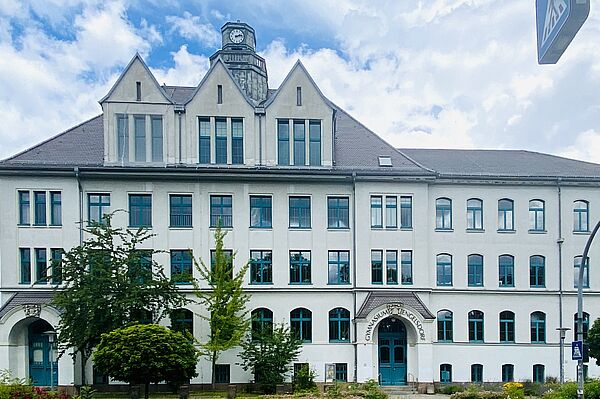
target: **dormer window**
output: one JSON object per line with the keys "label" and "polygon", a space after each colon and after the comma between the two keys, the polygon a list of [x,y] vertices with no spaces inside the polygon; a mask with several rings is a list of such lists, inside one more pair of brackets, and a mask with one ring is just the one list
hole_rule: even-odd
{"label": "dormer window", "polygon": [[302,91],[301,87],[297,87],[296,93],[297,95],[297,106],[301,106],[302,104]]}
{"label": "dormer window", "polygon": [[136,83],[136,101],[141,101],[142,99],[142,92],[141,83],[142,82],[138,81]]}
{"label": "dormer window", "polygon": [[217,85],[217,104],[222,104],[223,102],[223,94],[222,85]]}

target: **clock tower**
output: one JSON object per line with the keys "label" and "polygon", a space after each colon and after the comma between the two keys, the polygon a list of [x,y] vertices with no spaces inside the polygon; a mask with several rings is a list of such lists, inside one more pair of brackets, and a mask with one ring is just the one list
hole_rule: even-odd
{"label": "clock tower", "polygon": [[228,22],[221,28],[222,38],[222,49],[218,51],[210,57],[211,67],[218,57],[221,59],[237,81],[244,92],[253,100],[257,103],[263,102],[267,98],[268,80],[265,60],[256,54],[256,41],[254,29],[245,23],[237,21],[238,22]]}

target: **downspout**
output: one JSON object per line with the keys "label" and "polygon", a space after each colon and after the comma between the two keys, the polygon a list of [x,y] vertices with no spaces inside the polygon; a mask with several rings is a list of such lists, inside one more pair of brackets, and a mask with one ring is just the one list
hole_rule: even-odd
{"label": "downspout", "polygon": [[559,372],[560,374],[559,378],[560,384],[564,384],[564,352],[565,332],[563,324],[563,282],[562,259],[562,246],[564,242],[564,238],[562,236],[562,195],[560,183],[561,183],[560,177],[557,181],[558,213],[558,237],[557,241],[558,247],[558,257],[559,279],[559,337],[560,343],[559,348],[560,352],[559,356],[560,366]]}
{"label": "downspout", "polygon": [[[77,183],[78,188],[79,216],[79,246],[83,245],[83,191],[81,181],[79,168],[76,166],[74,169],[74,173]],[[82,386],[86,385],[86,362],[84,362],[84,356],[82,351],[81,353],[81,384]],[[73,361],[75,364],[75,359]]]}
{"label": "downspout", "polygon": [[262,115],[259,114],[258,117],[259,127],[258,125],[259,135],[259,161],[258,163],[261,167],[262,165],[262,133],[263,135],[262,128]]}
{"label": "downspout", "polygon": [[357,261],[356,226],[356,172],[352,172],[352,196],[353,200],[352,213],[352,251],[353,257],[352,261],[353,265],[352,290],[353,298],[353,338],[354,360],[354,371],[353,382],[357,383],[357,373],[358,365],[357,367],[358,356],[357,352],[358,348],[356,315],[357,309],[357,295],[356,288],[357,266],[356,259]]}
{"label": "downspout", "polygon": [[179,162],[181,165],[182,161],[182,112],[178,112],[178,132],[179,144],[178,148],[179,158]]}

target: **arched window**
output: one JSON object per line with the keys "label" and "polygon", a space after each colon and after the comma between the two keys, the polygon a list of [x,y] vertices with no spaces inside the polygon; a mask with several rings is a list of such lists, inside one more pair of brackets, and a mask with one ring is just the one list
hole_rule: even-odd
{"label": "arched window", "polygon": [[170,316],[171,322],[171,327],[173,330],[182,332],[186,331],[193,335],[193,314],[190,310],[186,309],[178,309],[171,312]]}
{"label": "arched window", "polygon": [[[578,288],[579,278],[579,269],[581,266],[582,260],[582,256],[576,256],[574,259],[574,288]],[[583,282],[583,288],[589,288],[589,265],[590,261],[589,257],[588,257],[584,267]]]}
{"label": "arched window", "polygon": [[273,325],[273,314],[271,310],[266,308],[257,308],[251,312],[252,330],[252,338],[256,339],[262,334],[268,334],[272,333]]}
{"label": "arched window", "polygon": [[452,230],[452,201],[447,198],[438,198],[436,201],[436,229],[441,230]]}
{"label": "arched window", "polygon": [[514,204],[513,200],[509,199],[502,199],[498,201],[498,231],[514,231]]}
{"label": "arched window", "polygon": [[573,232],[589,232],[589,205],[588,201],[582,200],[578,200],[574,202],[574,206],[573,211],[574,215],[573,226]]}
{"label": "arched window", "polygon": [[292,333],[298,338],[304,342],[312,342],[312,314],[310,310],[303,308],[297,308],[292,310],[290,314],[291,328]]}
{"label": "arched window", "polygon": [[499,258],[499,287],[514,287],[514,257],[511,255],[500,255]]}
{"label": "arched window", "polygon": [[530,227],[530,231],[545,231],[545,202],[542,200],[535,199],[529,201],[529,211]]}
{"label": "arched window", "polygon": [[471,382],[474,383],[482,383],[483,381],[483,365],[479,364],[472,364],[471,367]]}
{"label": "arched window", "polygon": [[468,265],[468,286],[483,286],[483,256],[478,254],[472,254],[467,257]]}
{"label": "arched window", "polygon": [[441,364],[440,367],[440,382],[443,383],[448,383],[452,382],[452,365],[448,364]]}
{"label": "arched window", "polygon": [[438,342],[453,342],[453,315],[451,311],[447,310],[442,310],[437,313],[437,316]]}
{"label": "arched window", "polygon": [[437,286],[452,286],[452,256],[449,254],[438,254],[436,258],[437,280]]}
{"label": "arched window", "polygon": [[[589,315],[587,312],[583,312],[583,339],[586,340],[588,335],[589,325]],[[577,321],[577,313],[575,313],[573,317],[574,321],[574,329],[573,327],[574,335],[574,340],[579,340],[577,333],[578,333],[579,329]]]}
{"label": "arched window", "polygon": [[350,313],[347,309],[341,308],[334,308],[329,313],[329,338],[330,342],[350,342]]}
{"label": "arched window", "polygon": [[484,315],[482,311],[474,310],[468,313],[469,342],[484,342]]}
{"label": "arched window", "polygon": [[513,312],[509,311],[504,311],[500,313],[499,321],[500,333],[500,342],[506,343],[515,341],[515,316]]}
{"label": "arched window", "polygon": [[514,365],[512,364],[503,364],[502,367],[502,382],[510,382],[514,381]]}
{"label": "arched window", "polygon": [[483,230],[483,201],[476,198],[471,199],[467,200],[467,230]]}
{"label": "arched window", "polygon": [[545,366],[541,364],[536,364],[534,365],[533,366],[533,382],[542,384],[545,383]]}
{"label": "arched window", "polygon": [[545,323],[546,325],[546,317],[545,313],[541,312],[533,312],[531,315],[531,343],[545,343],[546,328]]}
{"label": "arched window", "polygon": [[530,257],[530,286],[533,288],[541,288],[545,287],[545,257],[540,255],[535,255]]}

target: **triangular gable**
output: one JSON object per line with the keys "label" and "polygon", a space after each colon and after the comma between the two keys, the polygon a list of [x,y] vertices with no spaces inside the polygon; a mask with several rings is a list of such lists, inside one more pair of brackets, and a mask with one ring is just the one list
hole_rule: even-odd
{"label": "triangular gable", "polygon": [[254,108],[257,104],[246,94],[232,74],[220,57],[219,56],[209,69],[200,82],[196,87],[194,91],[190,97],[185,104],[186,105],[192,101],[195,97],[200,89],[208,79],[215,69],[219,64],[223,67],[229,77],[233,82],[235,86],[243,97],[248,103],[248,104]]}
{"label": "triangular gable", "polygon": [[108,92],[99,102],[101,104],[107,100],[114,92],[128,72],[132,67],[136,61],[139,61],[149,76],[151,81],[153,82],[158,90],[163,96],[166,101],[170,103],[173,103],[166,93],[163,88],[158,82],[143,59],[137,51],[134,56],[130,61],[115,83]]}

